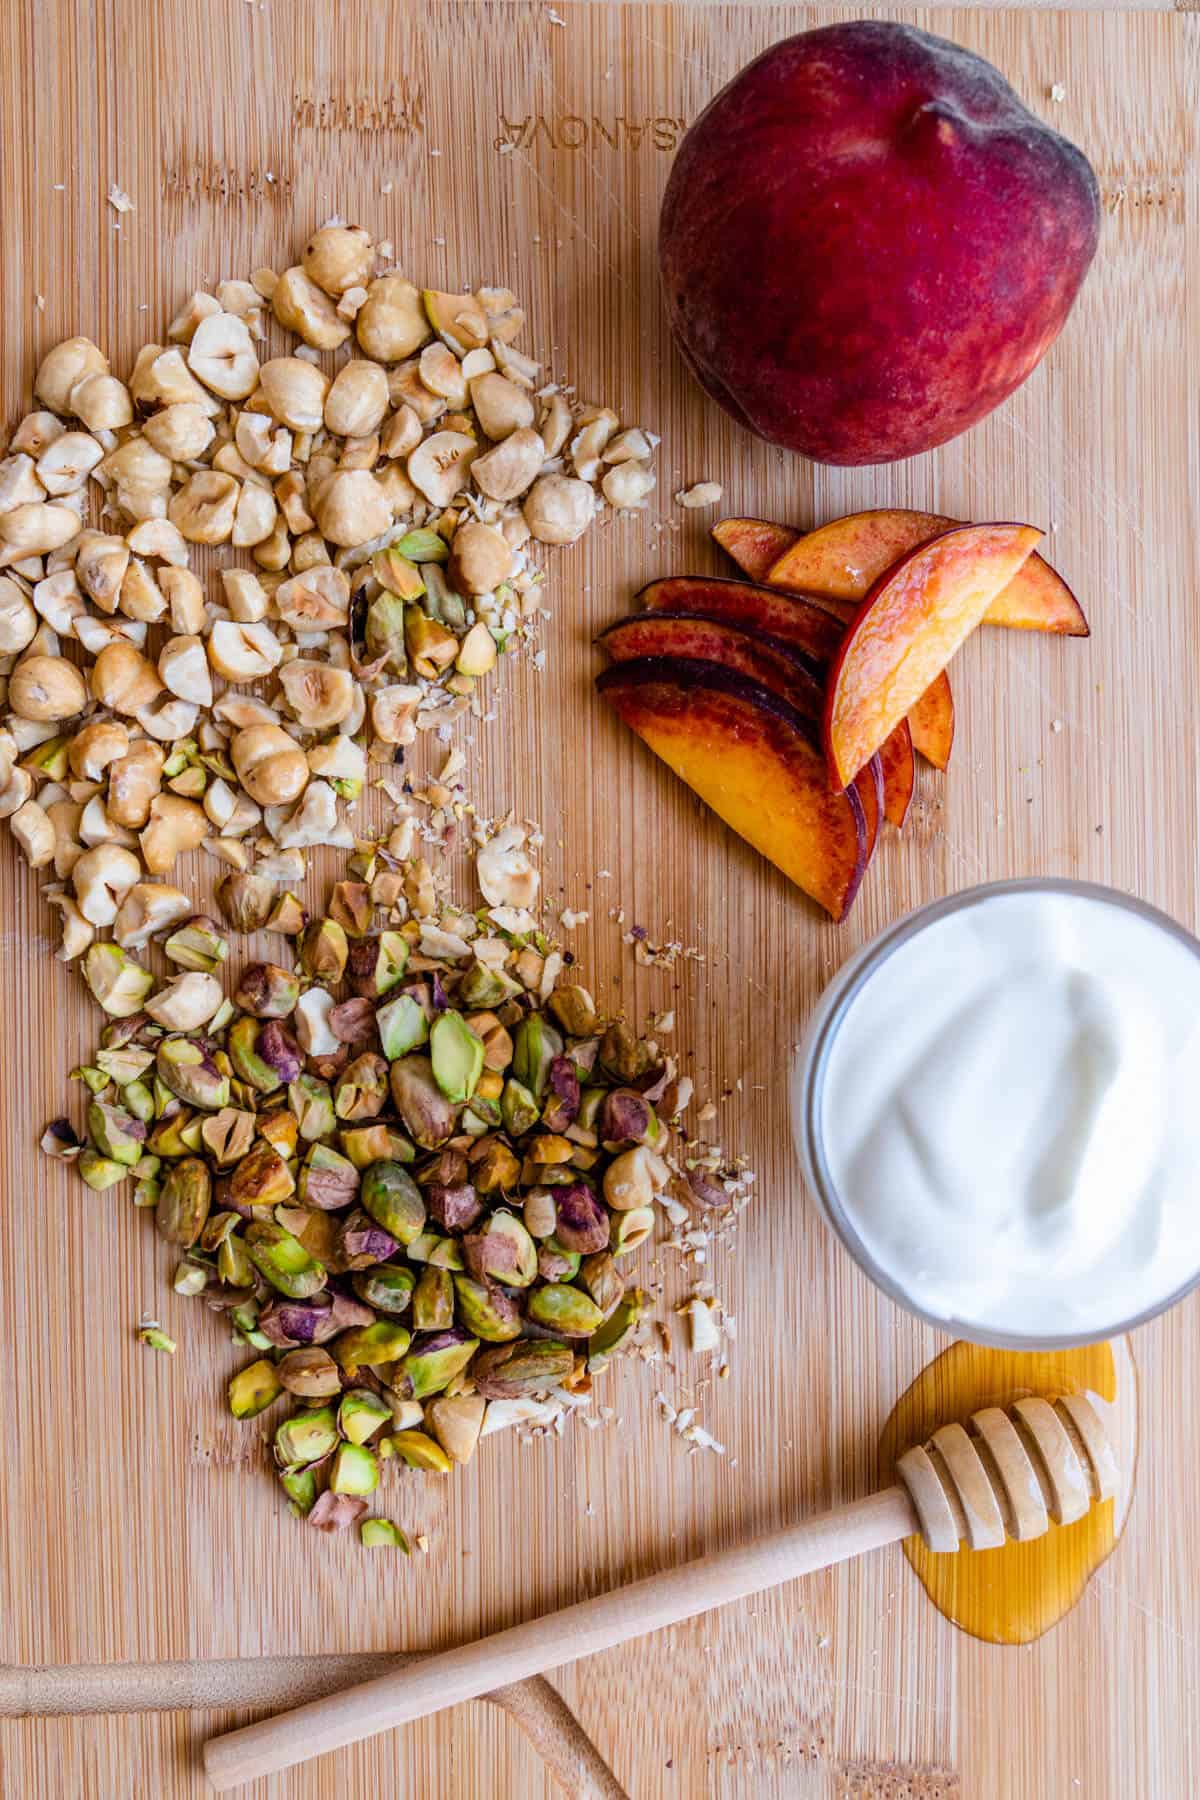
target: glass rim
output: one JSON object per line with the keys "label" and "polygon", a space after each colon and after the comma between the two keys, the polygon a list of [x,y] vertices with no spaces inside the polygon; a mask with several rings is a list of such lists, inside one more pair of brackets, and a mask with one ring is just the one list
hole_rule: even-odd
{"label": "glass rim", "polygon": [[939,1331],[968,1342],[1011,1351],[1043,1352],[1075,1348],[1120,1336],[1162,1315],[1200,1286],[1200,1267],[1167,1297],[1132,1316],[1114,1320],[1088,1332],[1049,1334],[1003,1332],[931,1312],[919,1305],[875,1259],[845,1212],[825,1156],[821,1118],[826,1070],[838,1029],[869,979],[893,953],[927,927],[967,907],[995,897],[1027,893],[1056,893],[1100,902],[1131,913],[1174,938],[1200,962],[1200,940],[1170,916],[1144,900],[1105,885],[1067,877],[1025,877],[976,885],[918,908],[878,934],[851,957],[829,984],[835,997],[822,1014],[823,999],[818,1001],[816,1030],[803,1045],[792,1068],[805,1079],[801,1094],[793,1099],[792,1111],[802,1165],[826,1220],[857,1267],[898,1307]]}

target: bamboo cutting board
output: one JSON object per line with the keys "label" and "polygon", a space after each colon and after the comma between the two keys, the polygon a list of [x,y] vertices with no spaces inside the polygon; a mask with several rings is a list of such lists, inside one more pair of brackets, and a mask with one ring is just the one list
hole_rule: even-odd
{"label": "bamboo cutting board", "polygon": [[[364,0],[6,0],[0,92],[4,419],[19,417],[39,351],[75,330],[96,336],[120,373],[194,286],[292,260],[308,230],[336,210],[392,238],[406,273],[430,285],[510,283],[529,307],[528,348],[624,420],[662,433],[656,505],[552,559],[545,670],[521,662],[503,677],[494,721],[469,739],[476,798],[544,821],[547,896],[591,914],[572,942],[598,993],[640,1015],[671,1006],[700,1091],[720,1097],[717,1131],[759,1170],[756,1200],[707,1270],[739,1324],[731,1377],[700,1392],[701,1415],[729,1455],[691,1455],[657,1418],[653,1390],[688,1399],[698,1372],[687,1354],[609,1374],[615,1424],[532,1447],[496,1438],[452,1483],[402,1481],[388,1511],[430,1539],[430,1555],[399,1563],[295,1527],[219,1396],[237,1355],[210,1319],[163,1289],[169,1258],[125,1201],[90,1194],[35,1148],[96,1028],[78,976],[49,957],[50,919],[7,838],[0,849],[3,926],[3,1287],[8,1443],[0,1479],[0,1615],[6,1660],[23,1663],[440,1648],[870,1488],[878,1430],[895,1397],[944,1342],[874,1294],[806,1205],[789,1145],[783,1071],[820,986],[857,945],[908,908],[976,881],[1037,872],[1090,877],[1138,892],[1196,928],[1197,426],[1200,242],[1195,143],[1198,19],[1185,13],[925,12],[905,15],[983,52],[1092,156],[1107,212],[1100,256],[1064,338],[1018,396],[964,441],[889,470],[818,470],[745,438],[694,390],[667,339],[653,268],[656,208],[680,131],[742,62],[776,38],[829,15],[798,7],[370,5]],[[1200,1301],[1138,1334],[1147,1478],[1124,1539],[1069,1620],[1029,1650],[996,1650],[962,1636],[935,1614],[897,1551],[680,1628],[567,1671],[561,1687],[634,1795],[1182,1800],[1200,1790],[1196,1729],[1200,1579]],[[873,503],[1036,521],[1091,618],[1090,644],[981,632],[955,663],[960,739],[946,780],[923,770],[913,822],[884,839],[850,924],[834,929],[712,818],[590,696],[591,636],[652,575],[718,566],[700,518],[673,505],[674,490],[704,478],[724,483],[725,508],[808,523]],[[230,1713],[7,1724],[0,1731],[4,1800],[199,1796],[198,1739],[246,1717]],[[493,1709],[473,1708],[377,1741],[255,1791],[291,1797],[549,1795],[546,1772]],[[670,973],[635,967],[609,910],[703,951]],[[177,1358],[151,1357],[133,1338],[145,1307],[182,1340]],[[115,182],[135,201],[120,222],[104,198]]]}

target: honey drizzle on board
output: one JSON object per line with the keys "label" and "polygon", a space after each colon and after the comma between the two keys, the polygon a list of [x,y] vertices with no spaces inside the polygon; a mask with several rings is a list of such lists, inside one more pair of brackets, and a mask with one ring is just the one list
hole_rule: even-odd
{"label": "honey drizzle on board", "polygon": [[[1128,1491],[1118,1519],[1112,1499],[1090,1508],[1086,1516],[1067,1527],[1052,1524],[1041,1538],[990,1550],[933,1554],[918,1535],[904,1541],[905,1555],[938,1612],[972,1636],[996,1644],[1028,1644],[1054,1626],[1078,1601],[1089,1579],[1113,1551],[1128,1511]],[[1024,1395],[1090,1392],[1109,1402],[1117,1398],[1118,1383],[1137,1382],[1126,1340],[1052,1352],[1022,1353],[956,1342],[925,1367],[895,1405],[880,1438],[880,1475],[883,1482],[890,1480],[896,1456],[913,1444],[925,1442],[941,1424],[966,1418],[986,1405],[1002,1405]]]}

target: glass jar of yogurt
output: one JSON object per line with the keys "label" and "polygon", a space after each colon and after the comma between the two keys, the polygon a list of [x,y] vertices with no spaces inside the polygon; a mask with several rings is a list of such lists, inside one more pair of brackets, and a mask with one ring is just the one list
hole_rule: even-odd
{"label": "glass jar of yogurt", "polygon": [[808,1184],[825,1217],[862,1269],[899,1304],[955,1336],[1015,1349],[1056,1348],[1112,1336],[1161,1312],[1200,1281],[1200,942],[1156,909],[1115,891],[1073,880],[1037,879],[980,886],[924,908],[890,928],[851,958],[822,995],[792,1069],[794,1134]]}

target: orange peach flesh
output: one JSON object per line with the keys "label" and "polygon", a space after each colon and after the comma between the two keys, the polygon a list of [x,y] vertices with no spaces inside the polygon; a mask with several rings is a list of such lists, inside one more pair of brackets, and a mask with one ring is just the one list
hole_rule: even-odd
{"label": "orange peach flesh", "polygon": [[695,681],[661,680],[636,685],[626,679],[639,665],[623,664],[604,672],[597,686],[622,719],[720,818],[838,920],[846,915],[867,864],[863,813],[857,794],[831,792],[821,751],[782,718],[758,704],[747,694],[736,694]]}
{"label": "orange peach flesh", "polygon": [[1036,528],[1014,524],[985,524],[957,528],[914,551],[875,585],[846,636],[827,687],[825,731],[831,774],[844,787],[921,697],[983,617],[992,600],[1015,575],[1042,536]]}

